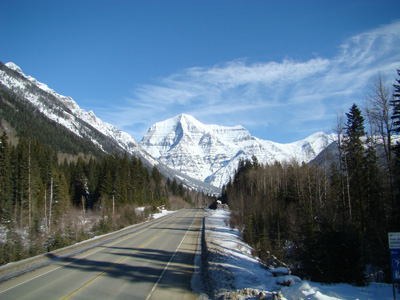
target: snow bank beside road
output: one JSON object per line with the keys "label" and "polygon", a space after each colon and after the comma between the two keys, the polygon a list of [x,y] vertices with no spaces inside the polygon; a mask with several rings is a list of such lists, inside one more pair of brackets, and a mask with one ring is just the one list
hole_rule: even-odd
{"label": "snow bank beside road", "polygon": [[[230,211],[219,209],[217,210],[205,210],[205,216],[206,238],[208,262],[207,269],[208,290],[207,293],[213,299],[217,298],[232,297],[234,293],[238,299],[255,299],[261,291],[266,292],[265,297],[272,297],[274,290],[276,293],[280,289],[272,273],[262,267],[258,260],[252,257],[250,247],[240,239],[240,235],[237,229],[230,229],[229,222]],[[237,290],[243,290],[247,288],[251,288],[238,294]],[[255,290],[255,295],[250,289]]]}
{"label": "snow bank beside road", "polygon": [[[339,284],[329,285],[301,280],[294,276],[286,275],[278,277],[274,277],[271,271],[263,268],[259,261],[251,255],[251,247],[242,241],[238,230],[230,228],[229,223],[230,212],[226,210],[205,210],[206,241],[208,249],[208,264],[205,277],[208,285],[206,293],[213,299],[270,299],[277,296],[277,292],[281,291],[283,297],[289,300],[295,299],[328,300],[334,300],[338,299],[349,300],[357,299],[362,300],[374,299],[385,300],[393,300],[392,286],[388,284],[371,284],[366,287],[355,287],[348,284]],[[283,287],[277,283],[288,282],[289,287]]]}

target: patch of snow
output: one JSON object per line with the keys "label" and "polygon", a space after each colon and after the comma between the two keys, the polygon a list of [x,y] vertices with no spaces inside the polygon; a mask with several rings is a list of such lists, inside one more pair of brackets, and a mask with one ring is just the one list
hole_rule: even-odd
{"label": "patch of snow", "polygon": [[146,208],[144,205],[143,207],[139,207],[135,208],[135,212],[139,213],[143,213]]}
{"label": "patch of snow", "polygon": [[251,257],[252,248],[241,240],[239,231],[236,229],[231,229],[229,223],[230,211],[221,209],[216,210],[206,210],[206,219],[205,223],[206,229],[206,240],[209,258],[208,265],[208,276],[212,285],[212,289],[211,294],[217,298],[226,293],[230,293],[247,288],[255,289],[269,293],[279,291],[280,287],[277,283],[275,278],[271,272],[262,266],[257,258]]}
{"label": "patch of snow", "polygon": [[7,67],[23,75],[24,75],[20,67],[13,63],[13,62],[9,62],[5,64]]}
{"label": "patch of snow", "polygon": [[154,219],[157,219],[163,217],[167,215],[176,212],[174,211],[163,210],[159,213],[156,213],[152,215],[153,220]]}
{"label": "patch of snow", "polygon": [[280,276],[289,275],[289,273],[290,273],[288,269],[284,267],[277,267],[279,268],[275,268],[270,270],[273,275],[276,276]]}
{"label": "patch of snow", "polygon": [[[303,281],[298,277],[290,275],[286,268],[278,268],[270,270],[262,266],[259,260],[251,255],[252,248],[242,241],[238,230],[229,228],[230,210],[217,209],[205,211],[206,240],[209,253],[209,265],[207,277],[214,290],[212,298],[221,299],[270,299],[281,296],[280,299],[295,300],[299,299],[310,300],[367,300],[371,299],[388,300],[393,299],[392,284],[372,283],[364,287],[359,287],[348,284],[324,284],[315,282]],[[192,286],[196,292],[200,284],[192,281]],[[274,277],[273,272],[280,275],[285,274],[282,276]],[[279,284],[286,284],[288,287],[283,287]],[[199,260],[195,263],[199,265]],[[279,291],[281,295],[277,295]]]}
{"label": "patch of snow", "polygon": [[301,283],[302,281],[299,277],[292,275],[285,275],[283,276],[279,276],[276,280],[277,284],[284,286],[292,286],[297,283]]}

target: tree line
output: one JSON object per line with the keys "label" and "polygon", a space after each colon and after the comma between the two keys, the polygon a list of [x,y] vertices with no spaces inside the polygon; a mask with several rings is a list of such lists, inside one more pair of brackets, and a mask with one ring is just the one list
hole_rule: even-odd
{"label": "tree line", "polygon": [[[191,206],[196,202],[202,203],[206,196],[187,190],[175,180],[165,180],[156,167],[150,170],[144,166],[139,158],[114,153],[97,158],[93,156],[79,157],[73,160],[59,162],[57,151],[33,138],[19,136],[17,144],[10,143],[7,135],[4,131],[0,139],[0,264],[6,263],[68,245],[96,235],[119,229],[143,220],[150,211],[154,211],[157,206],[164,205],[168,208],[175,209]],[[139,214],[136,207],[146,207],[145,215]]]}
{"label": "tree line", "polygon": [[[31,136],[42,143],[50,146],[57,151],[76,155],[79,153],[90,153],[96,156],[100,156],[104,153],[90,141],[81,138],[71,132],[61,125],[49,119],[45,116],[35,107],[23,98],[10,91],[5,87],[0,84],[0,116],[3,127],[9,127],[13,129],[13,133],[8,135],[11,140],[15,136],[26,137]],[[107,149],[112,147],[106,147]]]}
{"label": "tree line", "polygon": [[340,115],[335,130],[337,137],[335,155],[325,151],[322,165],[300,164],[295,161],[261,165],[254,156],[252,161],[241,161],[233,179],[223,188],[222,199],[231,207],[231,226],[238,226],[242,233],[244,240],[254,247],[255,254],[267,263],[274,264],[285,264],[290,267],[293,273],[315,281],[332,283],[345,282],[363,285],[367,280],[390,281],[390,268],[388,242],[388,232],[400,230],[400,142],[394,142],[395,135],[400,133],[400,79],[396,80],[393,90],[384,83],[383,77],[379,74],[368,94],[363,111],[355,103],[345,115],[346,119]]}

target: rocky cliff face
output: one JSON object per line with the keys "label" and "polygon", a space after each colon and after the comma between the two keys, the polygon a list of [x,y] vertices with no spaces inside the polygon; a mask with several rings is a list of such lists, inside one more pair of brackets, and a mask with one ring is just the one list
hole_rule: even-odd
{"label": "rocky cliff face", "polygon": [[299,162],[308,162],[313,159],[327,146],[334,140],[333,136],[322,133],[317,133],[301,141],[288,144],[281,144],[263,140],[251,136],[250,132],[241,126],[230,127],[214,125],[207,125],[203,124],[190,115],[182,114],[165,121],[153,124],[140,143],[145,150],[160,162],[191,177],[207,182],[215,186],[220,187],[228,182],[233,175],[240,160],[252,159],[254,155],[262,164],[287,161],[294,159]]}
{"label": "rocky cliff face", "polygon": [[79,137],[85,139],[89,140],[100,149],[106,153],[111,153],[115,151],[122,153],[124,152],[139,157],[146,166],[151,167],[156,166],[162,172],[165,177],[176,178],[187,187],[198,190],[202,190],[207,193],[213,194],[218,193],[219,189],[167,167],[151,156],[129,134],[118,129],[111,124],[104,122],[100,119],[91,111],[88,112],[80,108],[76,102],[70,97],[63,96],[50,89],[46,84],[38,82],[35,78],[25,75],[19,67],[13,63],[4,64],[0,63],[0,84],[8,90],[17,96],[20,101],[27,101],[41,113],[49,119],[61,125]]}

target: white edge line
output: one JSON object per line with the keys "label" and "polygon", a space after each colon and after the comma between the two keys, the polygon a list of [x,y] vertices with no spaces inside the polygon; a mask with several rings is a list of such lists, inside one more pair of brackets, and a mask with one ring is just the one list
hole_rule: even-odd
{"label": "white edge line", "polygon": [[[61,268],[69,265],[75,262],[83,259],[102,250],[103,250],[102,244],[97,246],[93,248],[99,247],[99,250],[89,253],[86,255],[82,257],[76,259],[70,262],[57,267],[44,273],[38,275],[25,281],[11,287],[2,291],[0,291],[0,294],[4,293],[19,286],[29,282],[36,279],[49,273],[57,270]],[[122,242],[131,237],[138,234],[140,229],[147,229],[154,224],[149,224],[143,228],[138,228],[138,231],[132,233],[132,235],[129,232],[127,235],[123,240],[121,240],[113,241],[108,244],[112,245],[117,244],[120,242]],[[160,220],[156,223],[161,223],[165,221],[166,218],[164,218]],[[90,249],[86,250],[84,251],[90,251]],[[179,248],[181,244],[177,247]],[[153,220],[157,220],[159,219],[155,219]],[[181,242],[182,243],[183,239]]]}
{"label": "white edge line", "polygon": [[148,300],[151,298],[152,294],[158,285],[166,271],[174,258],[176,254],[191,228],[196,218],[197,214],[197,211],[196,214],[191,224],[185,234],[180,243],[176,249],[174,253],[162,272],[157,281],[154,285],[152,289],[148,295],[146,299],[147,300]]}

